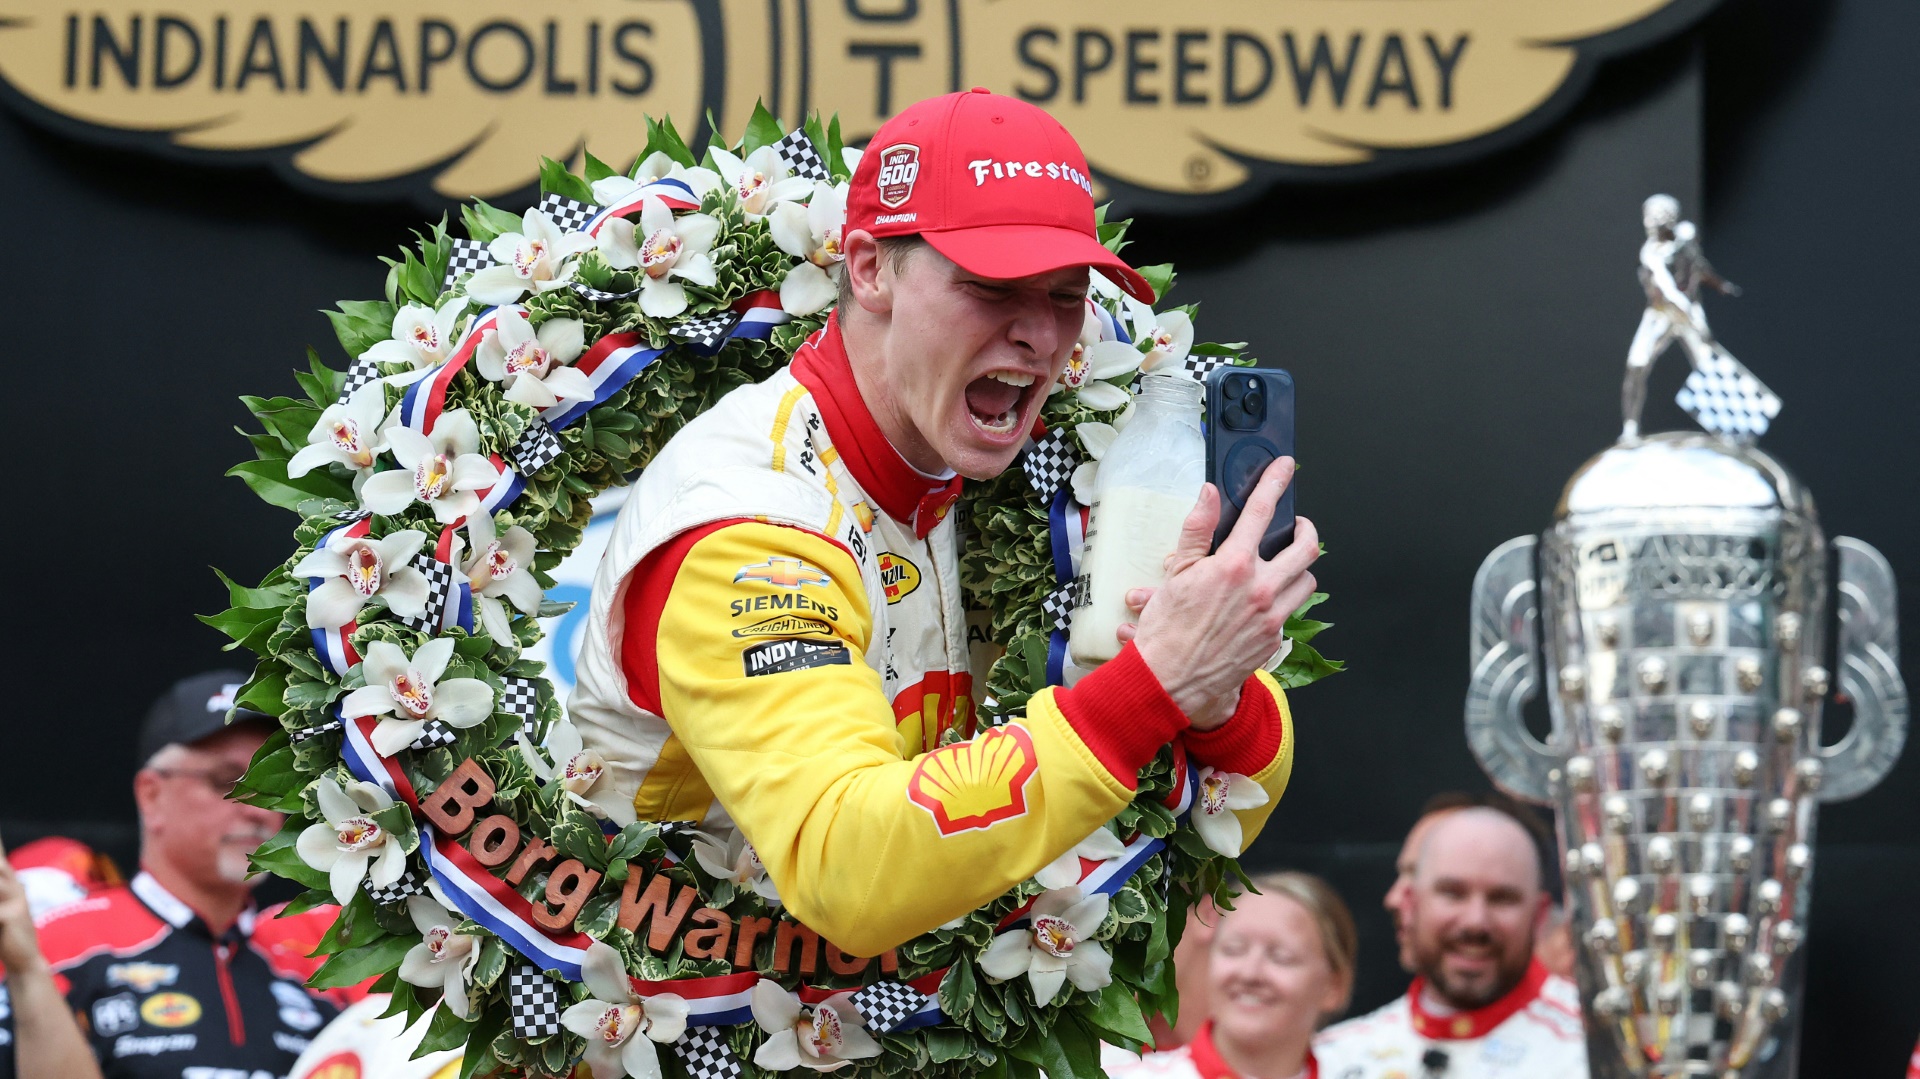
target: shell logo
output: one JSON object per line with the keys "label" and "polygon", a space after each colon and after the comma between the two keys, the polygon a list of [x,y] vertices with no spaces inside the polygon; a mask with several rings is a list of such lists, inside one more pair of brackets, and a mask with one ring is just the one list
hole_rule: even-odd
{"label": "shell logo", "polygon": [[329,1056],[318,1063],[300,1079],[363,1079],[364,1073],[359,1055],[349,1049]]}
{"label": "shell logo", "polygon": [[1030,734],[1020,725],[1011,725],[989,730],[969,742],[956,743],[923,755],[908,784],[908,798],[929,813],[941,835],[950,836],[977,829],[982,830],[1027,813],[1025,789],[1037,769],[1037,760]]}

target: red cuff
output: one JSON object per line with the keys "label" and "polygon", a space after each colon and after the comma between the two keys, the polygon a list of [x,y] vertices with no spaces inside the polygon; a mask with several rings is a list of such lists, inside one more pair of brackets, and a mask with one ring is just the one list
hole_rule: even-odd
{"label": "red cuff", "polygon": [[1277,756],[1281,747],[1284,729],[1275,697],[1257,677],[1249,677],[1242,687],[1239,703],[1233,716],[1223,725],[1211,731],[1187,730],[1183,737],[1191,756],[1199,762],[1221,771],[1251,776],[1265,769]]}
{"label": "red cuff", "polygon": [[1187,717],[1169,696],[1131,642],[1114,658],[1079,680],[1071,689],[1056,689],[1054,701],[1078,737],[1117,780],[1130,789],[1136,785],[1140,768],[1150,762],[1159,749],[1188,727]]}

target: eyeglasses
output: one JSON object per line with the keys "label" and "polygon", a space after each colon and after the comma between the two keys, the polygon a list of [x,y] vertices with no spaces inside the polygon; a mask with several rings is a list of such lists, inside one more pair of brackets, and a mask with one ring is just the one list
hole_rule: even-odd
{"label": "eyeglasses", "polygon": [[173,778],[177,777],[198,779],[215,795],[222,798],[230,797],[244,773],[228,769],[209,770],[154,768],[149,770],[164,777]]}

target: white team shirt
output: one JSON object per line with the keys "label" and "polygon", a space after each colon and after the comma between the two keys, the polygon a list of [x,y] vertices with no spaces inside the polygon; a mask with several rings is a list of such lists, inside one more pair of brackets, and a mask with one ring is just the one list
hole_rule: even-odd
{"label": "white team shirt", "polygon": [[[1212,1024],[1208,1021],[1188,1044],[1170,1050],[1150,1052],[1142,1057],[1104,1045],[1101,1064],[1110,1079],[1244,1079],[1219,1054],[1212,1041]],[[1309,1052],[1304,1071],[1291,1079],[1318,1079],[1327,1073],[1320,1071],[1313,1052]]]}
{"label": "white team shirt", "polygon": [[[1584,1030],[1576,987],[1570,981],[1550,974],[1536,961],[1520,984],[1502,998],[1481,1009],[1438,1016],[1422,1005],[1424,984],[1417,978],[1407,994],[1370,1014],[1340,1023],[1321,1033],[1314,1046],[1321,1079],[1587,1079]],[[1444,1060],[1434,1059],[1429,1067],[1430,1054],[1444,1054]]]}

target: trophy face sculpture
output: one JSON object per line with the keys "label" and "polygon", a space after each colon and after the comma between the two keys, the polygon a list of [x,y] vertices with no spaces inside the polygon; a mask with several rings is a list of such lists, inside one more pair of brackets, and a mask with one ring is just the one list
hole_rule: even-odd
{"label": "trophy face sculpture", "polygon": [[[1493,780],[1514,795],[1556,807],[1593,1076],[1785,1079],[1795,1075],[1816,805],[1866,792],[1892,768],[1905,739],[1907,699],[1899,672],[1894,577],[1885,559],[1863,541],[1823,536],[1809,492],[1753,443],[1780,403],[1712,338],[1693,293],[1699,283],[1718,283],[1671,198],[1649,199],[1641,271],[1650,303],[1630,356],[1621,441],[1584,464],[1567,485],[1550,529],[1496,547],[1476,575],[1471,614],[1473,675],[1465,713],[1470,745]],[[1695,366],[1679,401],[1707,431],[1638,436],[1639,409],[1650,364],[1678,340]],[[1854,706],[1852,729],[1834,746],[1821,745],[1823,708],[1836,689]],[[1526,730],[1520,709],[1539,686],[1547,692],[1553,730],[1545,745]]]}

